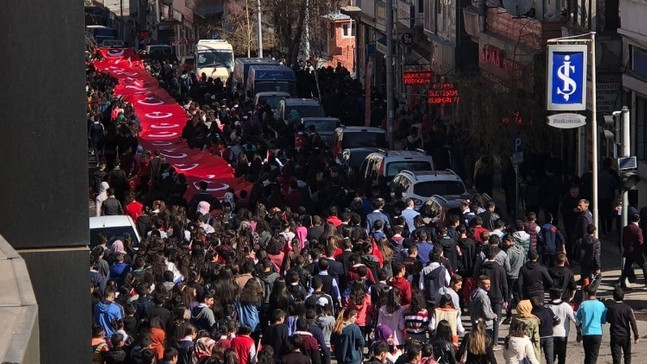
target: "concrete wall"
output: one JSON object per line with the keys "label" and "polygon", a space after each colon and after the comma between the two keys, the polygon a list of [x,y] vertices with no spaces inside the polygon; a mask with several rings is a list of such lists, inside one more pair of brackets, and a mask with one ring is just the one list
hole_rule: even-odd
{"label": "concrete wall", "polygon": [[36,299],[39,304],[40,362],[45,364],[76,363],[90,363],[90,318],[88,237],[87,188],[87,129],[85,97],[84,38],[84,7],[76,1],[62,2],[8,0],[3,3],[5,9],[0,15],[3,31],[0,35],[0,78],[4,84],[0,99],[0,118],[2,125],[0,136],[0,160],[4,177],[0,179],[0,232],[21,255],[27,264]]}
{"label": "concrete wall", "polygon": [[40,363],[38,312],[38,308],[25,262],[1,235],[0,238],[0,287],[0,323],[0,363],[11,363],[34,364]]}

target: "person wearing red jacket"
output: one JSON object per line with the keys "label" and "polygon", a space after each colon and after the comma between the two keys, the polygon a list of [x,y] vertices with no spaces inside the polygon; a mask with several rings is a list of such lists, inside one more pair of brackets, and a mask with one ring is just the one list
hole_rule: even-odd
{"label": "person wearing red jacket", "polygon": [[253,360],[256,356],[256,347],[254,339],[250,337],[251,331],[251,327],[243,325],[238,328],[237,336],[231,340],[231,349],[235,351],[239,359],[239,364],[251,364]]}
{"label": "person wearing red jacket", "polygon": [[403,306],[407,306],[411,303],[412,297],[411,285],[405,276],[406,274],[406,269],[402,263],[394,263],[393,266],[393,270],[394,276],[389,283],[392,286],[398,289],[402,294],[401,299],[401,303]]}

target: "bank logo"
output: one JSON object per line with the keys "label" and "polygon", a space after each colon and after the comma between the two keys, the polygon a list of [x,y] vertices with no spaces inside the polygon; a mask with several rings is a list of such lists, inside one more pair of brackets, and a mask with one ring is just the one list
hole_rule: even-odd
{"label": "bank logo", "polygon": [[575,66],[571,65],[570,58],[568,55],[564,57],[563,65],[559,67],[557,71],[557,75],[563,83],[563,88],[557,87],[556,91],[558,95],[563,95],[564,100],[568,101],[570,96],[577,91],[577,85],[575,80],[570,77],[571,72],[575,73]]}
{"label": "bank logo", "polygon": [[586,106],[586,79],[587,55],[588,49],[586,45],[549,45],[548,55],[547,110],[568,111],[578,111],[585,110]]}

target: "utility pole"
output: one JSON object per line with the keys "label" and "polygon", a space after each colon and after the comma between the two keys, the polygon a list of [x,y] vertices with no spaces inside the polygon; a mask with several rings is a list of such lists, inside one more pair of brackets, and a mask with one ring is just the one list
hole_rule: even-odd
{"label": "utility pole", "polygon": [[[630,145],[631,141],[630,130],[630,113],[627,106],[623,106],[621,113],[622,128],[621,151],[621,157],[630,157]],[[628,225],[628,208],[629,204],[628,197],[628,189],[621,185],[622,189],[621,224],[621,229]],[[621,262],[620,270],[624,269],[625,259],[623,256],[623,237],[621,232],[620,250]],[[623,285],[625,282],[621,282]]]}
{"label": "utility pole", "polygon": [[261,5],[261,1],[257,0],[257,10],[258,40],[258,58],[263,58],[263,50],[262,31],[262,18]]}
{"label": "utility pole", "polygon": [[591,93],[592,115],[592,120],[591,124],[592,128],[592,169],[592,193],[593,211],[592,211],[594,222],[596,229],[595,233],[595,238],[599,237],[598,229],[600,228],[599,214],[598,181],[598,157],[598,142],[599,138],[597,126],[597,80],[596,57],[596,46],[595,42],[596,36],[596,32],[590,32],[590,40],[591,64],[592,64],[591,75],[592,88]]}
{"label": "utility pole", "polygon": [[386,90],[387,106],[386,104],[387,112],[387,135],[389,139],[389,148],[393,149],[394,145],[393,126],[393,116],[394,112],[393,107],[393,99],[394,95],[393,82],[393,0],[386,0],[386,22],[385,26],[386,38],[386,46],[387,50],[386,59]]}

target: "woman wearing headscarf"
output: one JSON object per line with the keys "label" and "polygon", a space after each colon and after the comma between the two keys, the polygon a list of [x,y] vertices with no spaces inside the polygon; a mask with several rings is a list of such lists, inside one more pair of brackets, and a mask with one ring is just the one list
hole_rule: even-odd
{"label": "woman wearing headscarf", "polygon": [[211,206],[209,202],[205,201],[200,201],[198,204],[196,214],[197,212],[197,217],[203,217],[203,222],[207,224],[211,224],[213,221],[213,217],[209,214]]}
{"label": "woman wearing headscarf", "polygon": [[124,263],[128,264],[132,264],[132,259],[128,253],[125,249],[124,243],[120,240],[115,240],[111,245],[109,249],[110,254],[109,255],[107,261],[111,264],[116,260],[116,256],[120,254],[124,256]]}
{"label": "woman wearing headscarf", "polygon": [[108,188],[110,187],[108,183],[108,182],[103,181],[105,182],[101,182],[100,187],[99,194],[96,196],[95,201],[96,216],[101,216],[102,206],[103,202],[108,198],[107,191]]}
{"label": "woman wearing headscarf", "polygon": [[540,358],[540,343],[539,326],[540,320],[536,316],[531,313],[532,309],[532,304],[530,300],[521,300],[518,304],[516,308],[517,313],[514,319],[523,322],[525,326],[524,334],[529,338],[533,346],[534,352],[536,358]]}
{"label": "woman wearing headscarf", "polygon": [[388,346],[389,350],[386,357],[387,361],[392,364],[396,362],[398,358],[402,355],[402,351],[397,348],[394,342],[393,330],[389,326],[385,324],[381,324],[376,327],[375,332],[375,340],[372,344],[370,348],[369,352],[373,352],[373,348],[380,343],[384,343]]}
{"label": "woman wearing headscarf", "polygon": [[213,349],[217,342],[207,336],[198,339],[195,343],[194,350],[193,354],[197,362],[201,362],[206,359],[211,357]]}

